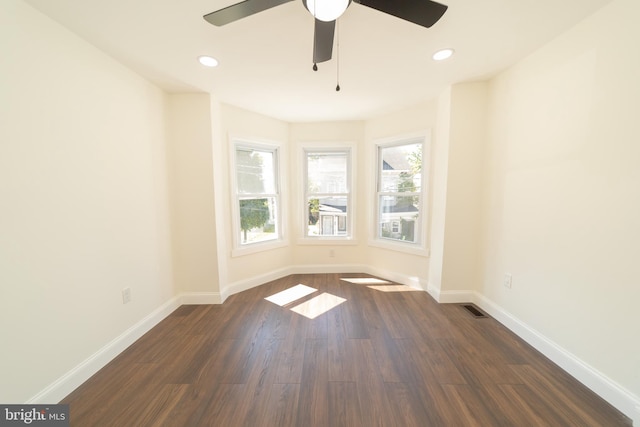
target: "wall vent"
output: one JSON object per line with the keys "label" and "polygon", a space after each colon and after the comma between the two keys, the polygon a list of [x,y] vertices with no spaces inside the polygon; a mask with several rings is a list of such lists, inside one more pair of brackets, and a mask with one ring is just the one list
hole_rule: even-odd
{"label": "wall vent", "polygon": [[464,304],[461,306],[475,318],[487,318],[488,316],[477,308],[475,305],[471,304]]}

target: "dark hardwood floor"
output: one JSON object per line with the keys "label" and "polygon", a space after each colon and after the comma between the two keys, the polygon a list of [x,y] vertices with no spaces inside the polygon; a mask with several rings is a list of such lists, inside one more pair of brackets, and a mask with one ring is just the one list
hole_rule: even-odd
{"label": "dark hardwood floor", "polygon": [[[290,276],[232,296],[223,305],[201,306],[182,306],[61,402],[70,404],[71,426],[332,426],[631,426],[631,421],[493,319],[474,319],[461,305],[438,305],[426,292],[384,292],[341,280],[346,277],[368,277],[364,275],[315,274]],[[312,320],[289,309],[324,292],[346,299],[343,303]],[[263,299],[299,284],[319,290],[283,307]]]}

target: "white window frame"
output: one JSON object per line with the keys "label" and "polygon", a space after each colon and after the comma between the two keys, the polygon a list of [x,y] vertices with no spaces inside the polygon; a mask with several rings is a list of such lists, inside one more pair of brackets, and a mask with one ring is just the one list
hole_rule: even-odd
{"label": "white window frame", "polygon": [[[315,142],[311,143],[303,143],[300,145],[301,173],[302,212],[301,217],[302,222],[301,237],[298,244],[325,244],[329,245],[344,244],[358,244],[355,240],[355,221],[356,213],[354,177],[355,175],[355,159],[357,159],[356,144],[349,142],[326,142],[322,143]],[[347,181],[346,185],[347,189],[347,193],[310,193],[308,190],[308,157],[309,153],[345,153],[347,156]],[[348,209],[347,213],[346,226],[347,231],[345,235],[321,236],[308,236],[308,200],[310,196],[346,196]]]}
{"label": "white window frame", "polygon": [[[281,164],[283,155],[281,144],[273,142],[267,142],[238,138],[231,138],[230,169],[232,229],[233,242],[232,257],[241,256],[286,246],[284,224],[285,209],[282,205],[283,198],[281,184],[284,180]],[[237,174],[237,152],[238,148],[269,152],[274,154],[274,169],[275,193],[239,194]],[[274,197],[276,206],[275,221],[276,235],[274,239],[256,242],[245,243],[241,242],[240,199],[252,196]]]}
{"label": "white window frame", "polygon": [[[373,147],[374,151],[373,156],[375,160],[373,192],[374,201],[373,224],[368,245],[391,250],[424,256],[428,256],[429,252],[427,244],[428,206],[428,198],[430,158],[430,133],[425,131],[417,133],[376,140]],[[422,142],[421,188],[419,192],[413,193],[394,193],[381,191],[381,174],[383,166],[382,149],[398,146],[413,144]],[[416,225],[417,241],[413,242],[381,237],[380,197],[386,194],[392,196],[417,195],[419,199],[419,210]]]}

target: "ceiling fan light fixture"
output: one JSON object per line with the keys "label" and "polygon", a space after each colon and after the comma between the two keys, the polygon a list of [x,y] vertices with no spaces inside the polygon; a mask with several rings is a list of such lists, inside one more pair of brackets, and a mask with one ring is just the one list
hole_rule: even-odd
{"label": "ceiling fan light fixture", "polygon": [[204,66],[209,67],[215,67],[219,64],[218,60],[212,57],[203,55],[198,57],[198,61]]}
{"label": "ceiling fan light fixture", "polygon": [[351,1],[352,0],[303,0],[304,4],[307,9],[316,19],[327,22],[335,21],[338,18],[345,12]]}
{"label": "ceiling fan light fixture", "polygon": [[445,48],[437,51],[432,55],[433,60],[438,61],[442,61],[447,59],[451,57],[454,53],[454,49],[449,48]]}

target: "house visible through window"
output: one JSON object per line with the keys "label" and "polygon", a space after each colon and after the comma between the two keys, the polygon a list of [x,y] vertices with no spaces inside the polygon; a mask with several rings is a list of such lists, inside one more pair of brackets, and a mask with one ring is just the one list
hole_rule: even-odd
{"label": "house visible through window", "polygon": [[423,193],[422,184],[423,171],[422,166],[424,138],[420,137],[392,144],[378,145],[377,213],[378,229],[378,239],[415,244],[420,243],[420,237]]}
{"label": "house visible through window", "polygon": [[306,191],[305,198],[307,206],[305,213],[306,237],[350,237],[350,216],[352,210],[350,204],[350,149],[338,149],[329,151],[305,149],[306,173]]}
{"label": "house visible through window", "polygon": [[249,144],[235,144],[236,193],[236,203],[238,219],[237,224],[238,241],[241,245],[245,245],[277,239],[280,237],[279,214],[279,192],[277,174],[278,161],[276,148],[268,148],[253,146]]}

